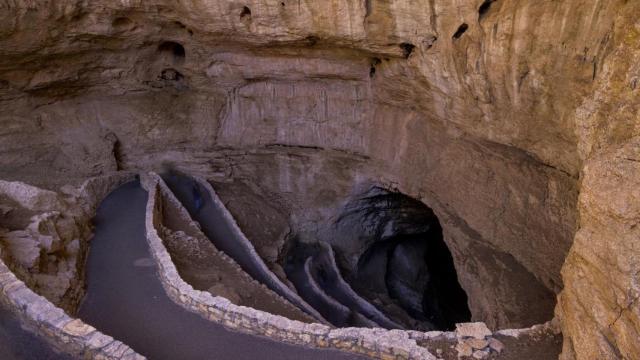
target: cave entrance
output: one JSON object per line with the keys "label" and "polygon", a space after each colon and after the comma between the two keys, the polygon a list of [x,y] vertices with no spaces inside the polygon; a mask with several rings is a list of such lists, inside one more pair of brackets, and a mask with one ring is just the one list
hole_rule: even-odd
{"label": "cave entrance", "polygon": [[452,256],[443,238],[442,229],[436,216],[430,208],[420,201],[399,193],[376,188],[363,196],[349,203],[337,222],[337,231],[348,234],[340,239],[341,244],[334,244],[344,258],[358,259],[352,263],[347,280],[356,291],[383,310],[394,320],[410,328],[425,330],[449,330],[454,328],[456,323],[470,321],[471,317],[466,294],[459,282]]}

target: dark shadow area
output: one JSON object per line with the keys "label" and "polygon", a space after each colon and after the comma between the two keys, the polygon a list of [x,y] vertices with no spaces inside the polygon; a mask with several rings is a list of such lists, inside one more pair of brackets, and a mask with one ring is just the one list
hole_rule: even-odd
{"label": "dark shadow area", "polygon": [[328,320],[334,325],[340,327],[381,327],[389,329],[397,329],[403,327],[389,319],[374,306],[360,296],[344,281],[336,264],[332,249],[328,244],[322,243],[305,244],[294,239],[289,242],[286,254],[284,268],[288,278],[295,286],[300,296],[322,314],[324,318]]}
{"label": "dark shadow area", "polygon": [[245,6],[244,6],[240,14],[240,18],[251,17],[251,11],[249,7]]}
{"label": "dark shadow area", "polygon": [[163,55],[172,58],[175,63],[183,63],[186,57],[186,53],[184,47],[180,44],[176,42],[170,41],[165,41],[158,46],[158,52]]}
{"label": "dark shadow area", "polygon": [[416,46],[410,43],[402,43],[399,45],[403,52],[403,55],[405,59],[408,59],[412,53]]}
{"label": "dark shadow area", "polygon": [[375,188],[370,191],[363,197],[351,202],[338,219],[338,229],[349,227],[355,233],[349,234],[353,242],[350,247],[359,259],[348,280],[352,286],[372,303],[379,305],[392,319],[413,327],[426,330],[434,329],[447,330],[454,328],[455,323],[469,321],[471,317],[467,302],[467,296],[459,283],[452,256],[443,239],[441,227],[434,213],[421,202],[401,194]]}
{"label": "dark shadow area", "polygon": [[481,20],[486,16],[490,9],[492,4],[497,0],[485,0],[481,5],[478,10],[479,16],[479,20]]}
{"label": "dark shadow area", "polygon": [[468,28],[468,26],[466,23],[462,23],[453,35],[452,38],[454,39],[458,39],[465,33]]}

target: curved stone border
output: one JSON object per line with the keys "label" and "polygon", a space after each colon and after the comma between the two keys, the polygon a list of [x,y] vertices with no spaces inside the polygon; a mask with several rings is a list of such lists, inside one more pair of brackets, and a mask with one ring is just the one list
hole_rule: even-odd
{"label": "curved stone border", "polygon": [[320,241],[320,245],[325,253],[323,255],[327,257],[330,266],[339,288],[357,304],[359,312],[365,317],[378,324],[382,327],[397,329],[404,329],[401,325],[396,323],[390,319],[383,313],[370,303],[364,299],[353,290],[349,284],[345,281],[340,273],[335,257],[333,249],[330,245]]}
{"label": "curved stone border", "polygon": [[[106,335],[79,319],[70,317],[61,309],[42,296],[34,292],[9,269],[0,256],[0,302],[12,313],[18,318],[22,325],[35,334],[39,336],[58,350],[78,358],[141,360],[145,358],[125,344]],[[83,209],[88,212],[94,212],[100,201],[113,189],[126,182],[133,180],[136,174],[119,172],[107,176],[91,178],[85,181],[79,189],[73,189],[67,193],[83,204]],[[58,195],[52,192],[52,199],[58,200]]]}
{"label": "curved stone border", "polygon": [[30,289],[12,273],[8,267],[0,259],[0,301],[13,313],[19,318],[22,324],[61,351],[80,358],[103,359],[114,359],[141,360],[145,358],[120,341],[115,340],[111,337],[102,333],[79,319],[68,316],[64,311]]}
{"label": "curved stone border", "polygon": [[324,323],[329,324],[319,312],[311,306],[294,291],[286,285],[269,269],[255,249],[253,245],[242,231],[235,220],[232,215],[223,203],[209,182],[202,178],[195,176],[191,177],[209,193],[209,197],[212,201],[214,205],[223,216],[233,232],[236,238],[239,239],[238,244],[249,256],[254,264],[259,267],[260,272],[266,275],[269,283],[267,286],[300,308],[307,313],[316,318],[316,320]]}
{"label": "curved stone border", "polygon": [[161,211],[158,204],[158,183],[153,180],[155,173],[142,178],[143,185],[149,193],[146,216],[146,233],[151,252],[157,263],[160,279],[169,297],[184,308],[207,319],[221,324],[231,329],[255,335],[266,336],[275,340],[297,345],[324,348],[331,348],[365,355],[376,358],[387,359],[412,359],[435,360],[435,357],[424,348],[417,345],[416,341],[410,338],[407,332],[399,330],[392,330],[360,328],[349,328],[333,329],[329,326],[317,323],[309,324],[246,307],[235,305],[225,298],[214,296],[207,292],[195,290],[181,279],[156,229]]}
{"label": "curved stone border", "polygon": [[[176,211],[176,215],[184,225],[182,229],[187,235],[192,237],[201,236],[209,241],[200,229],[199,224],[192,219],[188,211],[176,197],[163,180],[158,175],[151,176],[158,186],[159,190],[159,196],[163,201],[167,200]],[[238,274],[244,278],[248,282],[250,282],[256,286],[261,288],[275,299],[292,311],[300,312],[310,322],[318,321],[315,318],[301,310],[284,298],[263,284],[253,278],[242,269],[239,264],[226,254],[213,246],[221,259],[232,267],[237,270]]]}
{"label": "curved stone border", "polygon": [[[459,356],[472,356],[463,352],[471,350],[475,358],[479,353],[484,358],[492,352],[501,352],[504,345],[493,336],[508,336],[517,338],[548,330],[558,333],[558,327],[554,320],[528,328],[499,330],[493,333],[487,329],[485,323],[471,323],[457,324],[457,331],[436,331],[424,332],[409,330],[388,330],[377,328],[343,328],[335,329],[319,323],[305,323],[243,306],[238,306],[223,297],[214,296],[207,292],[195,290],[181,279],[170,256],[156,230],[156,226],[161,224],[161,209],[158,200],[160,184],[155,179],[159,178],[155,173],[142,176],[142,184],[149,193],[145,218],[147,239],[153,256],[157,263],[160,279],[169,297],[182,307],[207,319],[221,324],[228,328],[250,334],[268,337],[275,340],[296,345],[341,350],[383,359],[416,359],[435,360],[436,358],[427,348],[419,345],[435,342],[444,342],[456,348]],[[480,338],[486,341],[486,347],[479,349],[472,348],[466,349],[468,343]]]}

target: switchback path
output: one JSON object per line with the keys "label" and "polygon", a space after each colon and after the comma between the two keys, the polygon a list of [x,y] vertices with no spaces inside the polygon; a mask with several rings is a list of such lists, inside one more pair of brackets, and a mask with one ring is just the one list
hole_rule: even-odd
{"label": "switchback path", "polygon": [[338,359],[365,359],[364,357],[334,350],[308,348],[281,343],[265,338],[230,331],[218,324],[204,319],[184,309],[171,301],[166,294],[157,275],[156,266],[149,251],[145,233],[145,211],[147,195],[138,182],[130,182],[113,191],[100,205],[95,218],[95,235],[91,243],[87,264],[87,294],[79,312],[80,318],[105,333],[129,345],[136,351],[152,360],[223,359],[239,360],[244,359]]}

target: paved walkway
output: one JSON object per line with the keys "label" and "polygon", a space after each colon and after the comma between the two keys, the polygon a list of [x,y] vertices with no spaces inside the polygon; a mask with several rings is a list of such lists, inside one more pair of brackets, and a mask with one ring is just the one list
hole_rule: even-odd
{"label": "paved walkway", "polygon": [[79,312],[80,318],[107,334],[125,343],[141,354],[153,360],[168,359],[184,360],[191,359],[230,359],[234,360],[249,359],[366,359],[360,356],[333,350],[322,350],[284,344],[265,338],[229,331],[222,326],[204,319],[195,314],[188,312],[174,303],[167,297],[157,276],[155,266],[151,259],[145,235],[144,220],[147,194],[136,181],[124,185],[110,194],[99,207],[95,220],[96,227],[87,262],[87,294]]}
{"label": "paved walkway", "polygon": [[69,356],[56,353],[52,350],[50,345],[37,336],[23,329],[18,320],[12,313],[5,309],[0,304],[0,359],[5,360],[30,360],[34,359],[43,360],[68,360],[73,359]]}

